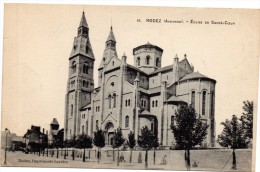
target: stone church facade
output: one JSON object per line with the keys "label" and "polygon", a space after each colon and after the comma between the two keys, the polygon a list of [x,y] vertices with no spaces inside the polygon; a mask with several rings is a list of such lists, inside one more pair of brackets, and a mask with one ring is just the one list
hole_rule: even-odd
{"label": "stone church facade", "polygon": [[157,134],[160,144],[164,146],[171,146],[175,143],[172,131],[170,127],[174,120],[174,114],[178,106],[183,103],[191,105],[206,123],[209,125],[207,137],[203,143],[210,147],[214,147],[215,141],[215,87],[216,81],[198,72],[194,72],[194,68],[189,62],[186,55],[180,60],[177,54],[173,59],[172,64],[162,67],[163,49],[155,45],[148,43],[137,47],[133,49],[134,65],[127,64],[127,55],[118,56],[116,48],[116,40],[111,26],[109,35],[106,41],[103,56],[98,69],[98,84],[95,88],[93,75],[95,58],[89,37],[89,28],[83,11],[78,31],[78,35],[74,39],[72,50],[69,59],[69,72],[65,105],[64,132],[65,139],[70,139],[72,135],[77,134],[85,133],[93,137],[93,133],[98,129],[105,131],[106,145],[112,145],[114,130],[120,127],[126,139],[130,131],[134,132],[136,140],[142,127],[147,126]]}

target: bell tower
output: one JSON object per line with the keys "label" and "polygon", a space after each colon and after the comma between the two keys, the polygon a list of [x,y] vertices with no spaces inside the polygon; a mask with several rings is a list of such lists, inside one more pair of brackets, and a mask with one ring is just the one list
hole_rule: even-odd
{"label": "bell tower", "polygon": [[94,82],[93,78],[94,64],[95,59],[94,56],[89,37],[89,28],[85,17],[85,13],[83,11],[79,27],[78,28],[78,33],[74,40],[71,52],[69,59],[69,69],[68,76],[66,97],[65,106],[65,119],[64,123],[65,131],[65,139],[70,139],[71,136],[79,134],[80,128],[80,109],[85,106],[91,103],[91,94],[94,89]]}

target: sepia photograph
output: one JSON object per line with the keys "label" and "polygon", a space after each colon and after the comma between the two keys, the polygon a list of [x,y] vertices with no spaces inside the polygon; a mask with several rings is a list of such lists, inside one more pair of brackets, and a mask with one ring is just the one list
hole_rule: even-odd
{"label": "sepia photograph", "polygon": [[4,167],[29,167],[107,169],[156,170],[189,171],[231,171],[248,172],[255,171],[256,141],[259,69],[260,41],[260,11],[256,9],[236,9],[206,8],[93,5],[16,4],[4,4],[3,31],[2,79],[1,144],[0,165]]}

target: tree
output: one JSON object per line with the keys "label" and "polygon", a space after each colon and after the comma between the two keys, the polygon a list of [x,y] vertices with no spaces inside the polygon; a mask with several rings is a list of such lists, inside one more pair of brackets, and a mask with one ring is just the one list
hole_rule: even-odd
{"label": "tree", "polygon": [[145,168],[148,168],[148,150],[149,150],[155,146],[158,141],[158,140],[153,131],[152,131],[146,126],[144,126],[141,130],[141,134],[138,138],[138,145],[144,149],[145,149],[146,152],[145,157]]}
{"label": "tree", "polygon": [[190,149],[191,149],[195,146],[201,144],[204,139],[206,138],[208,126],[200,117],[196,114],[195,109],[190,106],[186,105],[180,105],[176,112],[175,113],[174,117],[175,121],[171,126],[177,146],[181,149],[185,149],[185,159],[187,166],[188,169],[190,169]]}
{"label": "tree", "polygon": [[77,147],[77,143],[76,140],[77,138],[75,134],[73,134],[68,142],[68,147],[73,148],[72,153],[72,157],[74,162],[75,156],[74,148]]}
{"label": "tree", "polygon": [[132,150],[136,145],[135,135],[131,130],[130,133],[128,135],[128,139],[127,143],[130,149],[130,164],[132,161]]}
{"label": "tree", "polygon": [[159,144],[157,135],[155,135],[155,139],[153,143],[154,152],[153,157],[153,162],[155,165],[156,155],[155,149],[160,146],[159,145]]}
{"label": "tree", "polygon": [[65,160],[68,152],[67,148],[71,145],[69,145],[69,140],[65,139],[63,144],[65,148],[64,154],[64,158]]}
{"label": "tree", "polygon": [[[45,149],[48,148],[48,136],[45,134],[44,133],[42,140],[43,156],[44,156],[45,153]],[[48,149],[47,150],[48,152]]]}
{"label": "tree", "polygon": [[64,131],[64,129],[60,129],[62,130],[59,130],[56,137],[54,137],[53,142],[53,148],[54,146],[57,150],[57,157],[58,159],[59,152],[59,148],[63,148],[64,144],[63,146]]}
{"label": "tree", "polygon": [[253,101],[248,101],[248,100],[243,102],[244,106],[242,107],[244,111],[240,119],[240,120],[242,123],[242,127],[245,132],[245,135],[247,139],[251,140],[253,137]]}
{"label": "tree", "polygon": [[94,141],[93,139],[94,145],[98,147],[98,157],[97,155],[98,162],[99,164],[99,160],[101,157],[101,147],[102,149],[105,145],[105,141],[104,132],[100,129],[95,132],[94,133]]}
{"label": "tree", "polygon": [[233,156],[232,169],[236,169],[236,160],[235,149],[242,148],[247,148],[248,144],[248,140],[246,138],[245,140],[245,135],[243,129],[242,130],[242,125],[239,121],[236,115],[233,115],[231,120],[226,119],[226,121],[221,123],[224,127],[224,128],[221,134],[219,135],[218,136],[218,140],[217,140],[220,145],[224,147],[231,147],[233,150]]}
{"label": "tree", "polygon": [[94,147],[92,145],[92,138],[89,136],[83,133],[84,134],[79,135],[76,142],[77,142],[77,147],[81,149],[83,149],[83,162],[85,162],[85,150],[86,148],[90,148]]}
{"label": "tree", "polygon": [[119,165],[119,147],[123,145],[122,144],[126,141],[125,140],[123,136],[121,128],[119,128],[115,130],[113,138],[113,147],[118,148],[117,164],[118,167]]}

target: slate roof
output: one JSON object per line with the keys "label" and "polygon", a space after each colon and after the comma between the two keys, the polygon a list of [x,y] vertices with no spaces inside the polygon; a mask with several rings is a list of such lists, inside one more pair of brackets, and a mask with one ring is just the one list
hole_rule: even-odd
{"label": "slate roof", "polygon": [[81,26],[88,28],[88,25],[86,20],[84,11],[83,11],[81,19],[79,26],[79,27],[83,27]]}
{"label": "slate roof", "polygon": [[159,51],[162,52],[163,52],[163,49],[155,45],[151,44],[148,42],[147,44],[141,45],[133,49],[133,54],[134,56],[134,52],[139,49],[144,48],[154,48]]}
{"label": "slate roof", "polygon": [[85,110],[89,108],[91,108],[91,103],[89,103],[89,104],[81,108],[81,110]]}
{"label": "slate roof", "polygon": [[[72,50],[70,56],[70,57],[74,57],[74,56],[79,54],[89,57],[93,59],[95,59],[94,56],[92,49],[92,48],[89,38],[85,38],[84,36],[78,36],[80,37],[76,37],[75,36],[73,45]],[[89,49],[88,53],[86,53],[86,45],[88,45]]]}
{"label": "slate roof", "polygon": [[181,102],[183,101],[179,98],[175,96],[171,96],[170,98],[165,101],[168,102]]}
{"label": "slate roof", "polygon": [[161,72],[173,69],[173,65],[170,65],[160,68],[157,70],[153,72],[149,73],[149,75],[155,74]]}
{"label": "slate roof", "polygon": [[191,79],[199,79],[199,78],[212,80],[216,81],[215,80],[208,77],[204,75],[199,73],[200,72],[192,72],[194,73],[190,73],[186,75],[181,79],[178,81],[183,81]]}
{"label": "slate roof", "polygon": [[54,125],[59,125],[59,124],[56,118],[53,118],[52,122],[50,123]]}
{"label": "slate roof", "polygon": [[117,42],[116,41],[113,31],[112,26],[111,26],[109,35],[106,42],[111,41]]}

